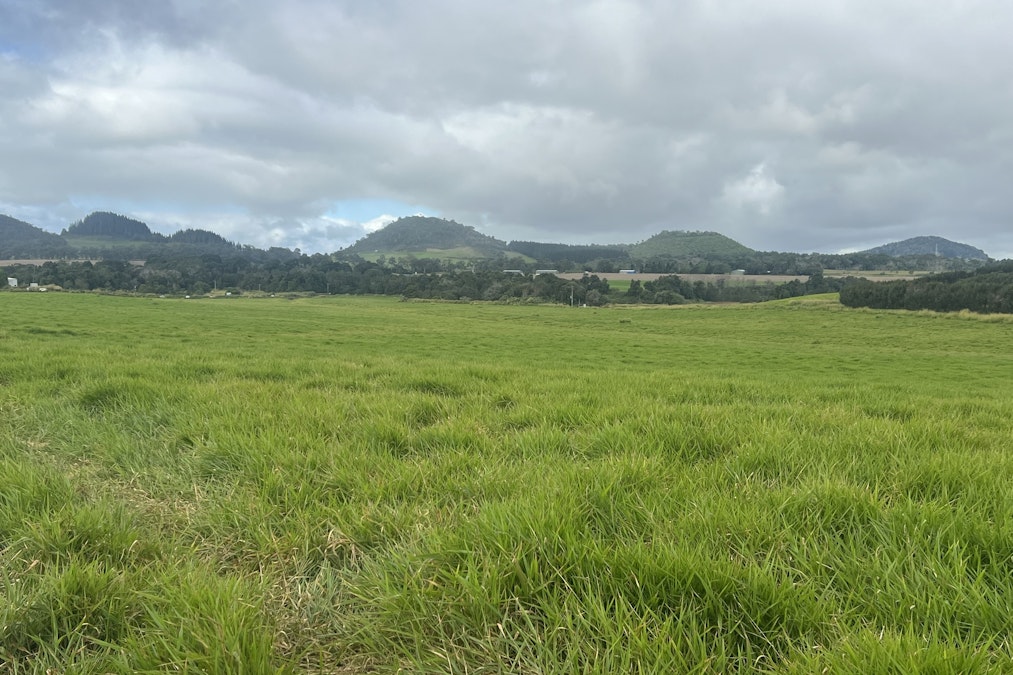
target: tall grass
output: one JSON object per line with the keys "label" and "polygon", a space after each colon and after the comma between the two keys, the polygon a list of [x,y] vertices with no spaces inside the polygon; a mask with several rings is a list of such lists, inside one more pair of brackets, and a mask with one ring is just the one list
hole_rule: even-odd
{"label": "tall grass", "polygon": [[167,300],[71,295],[0,294],[0,589],[0,663],[10,672],[637,672],[985,672],[1011,669],[1013,574],[1013,382],[1012,323],[924,313],[849,311],[826,298],[743,307],[587,308],[405,303],[365,298]]}

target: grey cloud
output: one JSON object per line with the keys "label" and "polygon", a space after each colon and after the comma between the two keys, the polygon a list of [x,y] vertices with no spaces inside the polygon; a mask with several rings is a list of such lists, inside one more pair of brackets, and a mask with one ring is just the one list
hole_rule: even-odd
{"label": "grey cloud", "polygon": [[1013,207],[1002,195],[1013,176],[1012,63],[1007,37],[1013,27],[1013,7],[946,0],[928,6],[908,0],[730,2],[629,0],[481,3],[458,0],[334,2],[324,0],[136,3],[119,0],[60,2],[0,0],[0,83],[9,94],[0,103],[0,134],[6,149],[0,164],[0,202],[30,209],[65,207],[76,195],[181,204],[180,213],[246,212],[246,230],[232,216],[221,223],[254,240],[322,247],[364,231],[355,223],[336,229],[322,218],[329,205],[344,199],[384,199],[425,206],[504,238],[551,238],[568,241],[628,241],[664,228],[717,229],[755,248],[825,250],[858,247],[925,233],[973,242],[994,255],[1013,255],[1013,236],[1006,234]]}

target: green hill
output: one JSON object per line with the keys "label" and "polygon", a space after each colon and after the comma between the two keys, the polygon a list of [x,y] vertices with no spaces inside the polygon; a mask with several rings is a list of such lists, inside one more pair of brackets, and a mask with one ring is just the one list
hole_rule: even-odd
{"label": "green hill", "polygon": [[738,255],[753,252],[749,248],[719,233],[703,231],[669,231],[665,230],[642,242],[629,247],[631,257],[641,259],[662,256],[671,256],[676,257],[695,256]]}
{"label": "green hill", "polygon": [[0,259],[22,259],[64,257],[70,254],[70,249],[66,242],[57,235],[43,230],[33,225],[6,215],[0,215]]}
{"label": "green hill", "polygon": [[985,252],[980,249],[966,244],[955,242],[936,236],[920,236],[884,245],[863,251],[862,253],[883,254],[895,257],[921,255],[936,255],[942,258],[955,258],[977,260],[988,260],[989,258]]}
{"label": "green hill", "polygon": [[129,241],[164,241],[164,236],[152,232],[145,223],[121,215],[108,212],[95,212],[90,214],[83,219],[71,225],[62,233],[65,238],[80,238],[101,237]]}
{"label": "green hill", "polygon": [[200,229],[185,229],[168,236],[150,230],[144,222],[110,212],[95,212],[65,228],[60,235],[45,231],[33,225],[5,215],[0,215],[0,260],[43,259],[61,259],[148,260],[156,258],[162,261],[205,255],[240,257],[249,260],[288,260],[300,256],[291,250],[276,247],[266,251],[250,246],[240,246],[211,231]]}
{"label": "green hill", "polygon": [[[203,255],[239,255],[251,259],[265,256],[279,258],[276,254],[249,247],[242,247],[211,231],[200,229],[185,229],[168,236],[150,230],[146,223],[132,218],[108,212],[95,212],[65,229],[61,236],[77,257],[125,260],[144,260],[156,257],[161,259]],[[298,256],[284,248],[284,254]]]}
{"label": "green hill", "polygon": [[454,221],[424,216],[409,216],[392,222],[383,228],[366,236],[341,252],[363,255],[409,255],[433,257],[472,258],[489,258],[507,254],[507,246],[505,242],[477,232],[473,227],[463,225]]}

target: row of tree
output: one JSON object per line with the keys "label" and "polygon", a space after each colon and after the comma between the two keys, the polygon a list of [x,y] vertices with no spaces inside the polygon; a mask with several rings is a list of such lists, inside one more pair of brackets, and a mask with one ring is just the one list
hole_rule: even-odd
{"label": "row of tree", "polygon": [[[938,272],[958,270],[972,270],[981,266],[985,261],[955,258],[941,258],[931,255],[922,255],[895,257],[883,254],[864,253],[836,254],[750,251],[752,252],[727,255],[713,254],[704,256],[682,255],[664,255],[641,258],[626,255],[618,257],[595,257],[587,260],[576,257],[542,258],[526,267],[519,265],[522,269],[552,268],[562,272],[587,271],[598,273],[613,273],[623,269],[634,269],[646,273],[669,274],[724,274],[739,269],[750,275],[807,275],[817,271],[832,270],[870,271],[875,270],[898,271],[925,271]],[[512,266],[509,260],[501,260],[502,265]]]}
{"label": "row of tree", "polygon": [[947,311],[967,310],[980,313],[1013,313],[1013,261],[1008,260],[991,264],[972,272],[954,272],[929,276],[908,281],[902,280],[878,283],[864,281],[852,284],[841,290],[840,297],[842,304],[853,307],[866,307],[882,309],[895,309]]}
{"label": "row of tree", "polygon": [[686,302],[759,302],[822,293],[835,292],[858,280],[851,277],[841,278],[825,278],[821,272],[815,271],[806,282],[795,280],[780,284],[766,283],[728,283],[721,279],[716,282],[690,281],[675,275],[662,276],[656,280],[642,283],[634,280],[626,294],[638,302],[656,304],[682,304]]}
{"label": "row of tree", "polygon": [[259,291],[268,293],[311,292],[326,294],[375,294],[448,300],[545,301],[596,306],[615,302],[632,303],[679,304],[690,302],[753,302],[837,290],[844,281],[825,279],[818,271],[806,282],[795,281],[779,285],[771,284],[688,281],[671,274],[649,282],[632,281],[628,289],[612,289],[607,281],[591,273],[578,280],[565,280],[553,274],[529,275],[484,269],[421,273],[407,270],[400,271],[362,260],[352,264],[321,255],[257,262],[244,257],[205,255],[186,258],[154,259],[142,266],[122,261],[78,262],[48,262],[39,266],[15,265],[6,267],[7,276],[18,278],[22,284],[33,283],[73,290],[127,291],[154,294],[204,294],[217,289],[237,293]]}
{"label": "row of tree", "polygon": [[527,256],[538,261],[569,261],[570,264],[585,265],[590,262],[604,260],[619,260],[628,259],[628,252],[623,246],[586,245],[575,245],[559,244],[513,240],[508,245],[508,249],[512,252]]}
{"label": "row of tree", "polygon": [[[590,256],[595,248],[599,254],[604,247],[571,247],[577,249],[572,257],[538,257],[533,262],[506,255],[480,260],[453,260],[412,256],[379,256],[377,263],[396,272],[438,271],[518,269],[527,273],[540,269],[552,269],[564,272],[616,273],[624,269],[634,269],[639,272],[658,274],[725,274],[741,269],[748,275],[808,275],[826,270],[883,271],[922,271],[939,272],[976,269],[985,263],[979,260],[937,257],[930,255],[894,257],[883,254],[858,253],[844,254],[753,252],[732,255],[678,256],[665,255],[646,258],[634,258],[627,255],[615,257]],[[361,260],[360,256],[337,253],[334,258],[354,262]],[[543,254],[552,251],[552,246],[539,249]]]}

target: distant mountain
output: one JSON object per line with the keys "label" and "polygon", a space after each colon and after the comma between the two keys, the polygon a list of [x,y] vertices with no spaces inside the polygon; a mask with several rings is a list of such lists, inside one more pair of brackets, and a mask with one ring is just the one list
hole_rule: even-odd
{"label": "distant mountain", "polygon": [[920,236],[872,248],[861,252],[872,254],[883,254],[895,257],[925,255],[937,255],[943,258],[955,258],[975,260],[989,260],[987,254],[982,250],[966,244],[955,242],[936,236]]}
{"label": "distant mountain", "polygon": [[188,257],[207,255],[232,257],[239,256],[249,260],[296,260],[301,255],[289,249],[273,247],[266,251],[250,246],[241,246],[227,240],[216,233],[200,229],[185,229],[168,236],[151,231],[145,223],[125,216],[106,212],[96,212],[72,224],[59,235],[48,232],[28,223],[0,214],[0,260],[44,259],[133,260],[176,260]]}
{"label": "distant mountain", "polygon": [[161,241],[165,239],[163,235],[152,233],[145,223],[118,214],[107,212],[95,212],[90,214],[83,219],[71,225],[61,234],[65,237],[104,237],[128,241]]}
{"label": "distant mountain", "polygon": [[43,230],[26,222],[4,215],[0,215],[0,259],[18,259],[63,257],[69,254],[69,248],[66,242],[57,235]]}
{"label": "distant mountain", "polygon": [[472,227],[448,220],[423,216],[411,216],[401,218],[370,234],[342,251],[342,253],[396,255],[411,255],[424,257],[455,258],[494,258],[508,253],[506,243],[478,232]]}
{"label": "distant mountain", "polygon": [[[575,245],[514,241],[509,244],[455,221],[418,215],[400,218],[333,255],[338,258],[347,253],[375,260],[380,257],[413,257],[418,261],[435,258],[448,262],[471,262],[509,258],[518,260],[511,268],[537,263],[550,267],[605,270],[623,266],[638,267],[644,271],[670,273],[713,272],[738,267],[762,271],[783,270],[788,273],[814,266],[836,269],[870,269],[864,255],[883,269],[897,269],[896,265],[922,264],[918,269],[926,269],[925,260],[910,263],[906,259],[940,256],[928,266],[938,271],[976,268],[989,259],[982,250],[936,237],[919,237],[844,256],[757,252],[717,232],[663,231],[638,244]],[[164,261],[207,255],[254,260],[290,260],[300,258],[300,253],[279,247],[264,251],[249,246],[236,244],[209,230],[187,229],[168,236],[153,231],[142,221],[110,212],[95,212],[67,227],[59,236],[12,217],[0,215],[0,259],[83,259]]]}
{"label": "distant mountain", "polygon": [[629,247],[631,257],[641,259],[662,256],[695,256],[734,255],[751,253],[752,249],[716,232],[663,231],[642,242]]}

